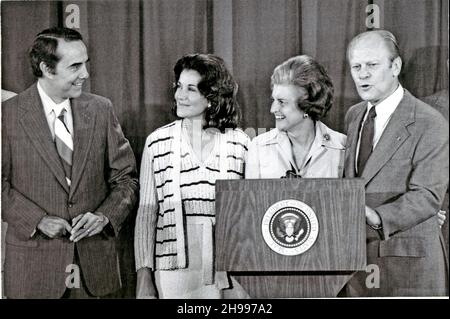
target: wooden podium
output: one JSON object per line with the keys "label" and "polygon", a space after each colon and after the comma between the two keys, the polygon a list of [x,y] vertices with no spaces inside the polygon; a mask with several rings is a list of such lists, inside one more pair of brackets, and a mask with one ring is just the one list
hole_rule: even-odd
{"label": "wooden podium", "polygon": [[[216,271],[228,271],[243,287],[252,298],[290,298],[313,297],[335,297],[355,271],[366,270],[366,234],[364,208],[364,185],[361,179],[300,179],[222,180],[216,181],[216,217],[215,240]],[[286,256],[270,248],[263,237],[262,223],[267,210],[274,204],[284,200],[297,200],[309,206],[315,213],[318,223],[318,233],[314,244],[306,251],[298,255]]]}

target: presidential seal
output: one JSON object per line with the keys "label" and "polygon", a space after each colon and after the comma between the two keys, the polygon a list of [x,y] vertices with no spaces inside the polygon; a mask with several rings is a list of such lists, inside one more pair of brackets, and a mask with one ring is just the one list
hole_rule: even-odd
{"label": "presidential seal", "polygon": [[317,217],[312,208],[306,204],[300,201],[291,199],[277,202],[270,207],[266,212],[262,220],[262,235],[267,245],[274,251],[283,255],[292,256],[301,254],[310,249],[317,239],[319,228]]}

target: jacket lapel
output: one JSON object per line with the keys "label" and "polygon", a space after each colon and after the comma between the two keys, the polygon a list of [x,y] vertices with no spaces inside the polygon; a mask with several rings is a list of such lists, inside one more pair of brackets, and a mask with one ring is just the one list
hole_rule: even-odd
{"label": "jacket lapel", "polygon": [[381,169],[392,157],[400,146],[403,144],[410,134],[407,129],[407,126],[414,122],[414,113],[415,107],[411,95],[405,90],[404,96],[391,118],[374,150],[366,163],[362,176],[364,179],[366,185]]}
{"label": "jacket lapel", "polygon": [[290,141],[286,133],[282,132],[278,132],[276,139],[277,143],[277,147],[282,158],[286,166],[284,166],[290,169],[293,167],[297,169],[297,167],[293,157],[292,149]]}
{"label": "jacket lapel", "polygon": [[70,191],[65,178],[65,173],[59,156],[52,138],[51,132],[48,126],[46,115],[44,113],[43,106],[37,89],[37,85],[35,84],[20,98],[19,105],[23,109],[24,113],[20,121],[22,127],[25,132],[34,146],[37,152],[55,176],[58,181],[67,193]]}
{"label": "jacket lapel", "polygon": [[310,149],[309,154],[307,154],[307,157],[305,163],[307,163],[308,162],[310,158],[317,158],[321,155],[320,154],[325,152],[326,151],[325,147],[324,147],[327,142],[327,140],[323,137],[327,135],[328,135],[326,127],[322,122],[318,121],[316,121],[315,128],[315,137]]}
{"label": "jacket lapel", "polygon": [[84,169],[89,151],[91,147],[93,137],[95,122],[95,115],[89,108],[88,102],[79,98],[71,100],[74,126],[74,146],[72,172],[72,183],[70,190],[69,198],[71,198],[75,191],[78,185]]}
{"label": "jacket lapel", "polygon": [[359,134],[359,130],[361,122],[363,119],[366,109],[367,103],[362,103],[359,108],[354,111],[357,112],[355,119],[349,124],[347,131],[347,140],[346,144],[347,146],[345,154],[345,177],[351,178],[356,177],[355,163],[356,151]]}

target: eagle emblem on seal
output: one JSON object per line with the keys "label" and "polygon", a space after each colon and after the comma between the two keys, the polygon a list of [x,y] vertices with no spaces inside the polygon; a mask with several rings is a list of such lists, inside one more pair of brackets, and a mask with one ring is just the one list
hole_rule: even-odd
{"label": "eagle emblem on seal", "polygon": [[305,203],[292,199],[275,202],[268,208],[262,219],[261,226],[262,235],[264,240],[270,249],[280,254],[288,256],[292,256],[301,254],[305,252],[313,246],[317,238],[319,230],[319,225],[317,217],[313,209]]}
{"label": "eagle emblem on seal", "polygon": [[275,233],[279,239],[283,238],[285,242],[290,243],[294,242],[298,242],[300,237],[305,231],[305,229],[301,227],[301,223],[300,218],[296,215],[292,213],[286,213],[279,218],[275,226]]}

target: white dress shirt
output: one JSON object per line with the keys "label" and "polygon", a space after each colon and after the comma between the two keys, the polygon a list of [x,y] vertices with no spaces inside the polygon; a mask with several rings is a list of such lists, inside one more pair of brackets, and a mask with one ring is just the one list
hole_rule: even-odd
{"label": "white dress shirt", "polygon": [[367,102],[367,109],[363,119],[363,124],[360,129],[359,134],[356,153],[355,160],[355,167],[357,171],[360,145],[362,130],[371,108],[375,106],[376,115],[374,123],[373,151],[374,150],[394,112],[398,106],[403,97],[404,93],[403,87],[399,84],[398,88],[388,97],[378,104],[374,106],[371,102]]}
{"label": "white dress shirt", "polygon": [[54,131],[54,123],[57,116],[61,113],[62,109],[66,109],[65,121],[68,129],[73,138],[73,117],[69,98],[60,103],[56,104],[46,93],[38,81],[37,87],[44,109],[44,110],[53,140],[54,140],[55,136]]}
{"label": "white dress shirt", "polygon": [[[46,93],[38,81],[37,87],[40,98],[43,105],[44,111],[47,121],[53,140],[55,139],[54,127],[54,123],[56,118],[61,112],[64,107],[66,110],[65,121],[67,127],[73,138],[73,118],[69,98],[58,104],[56,104]],[[29,237],[33,237],[36,233],[36,229],[35,229]]]}

